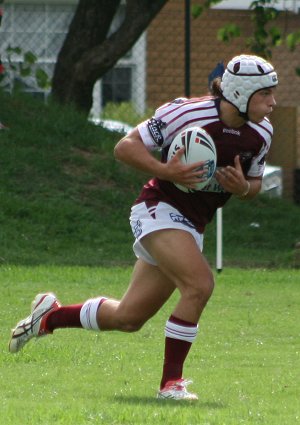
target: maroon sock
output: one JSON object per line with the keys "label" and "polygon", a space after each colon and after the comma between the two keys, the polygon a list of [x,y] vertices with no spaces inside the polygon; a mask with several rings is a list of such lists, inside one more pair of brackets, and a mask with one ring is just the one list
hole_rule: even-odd
{"label": "maroon sock", "polygon": [[[174,339],[166,336],[165,341],[165,355],[164,359],[163,372],[160,387],[161,389],[165,386],[166,382],[172,380],[176,380],[182,378],[183,369],[183,365],[191,347],[192,343],[184,340]],[[172,315],[168,320],[179,325],[188,327],[192,327],[196,326],[194,323],[188,322],[177,318]]]}
{"label": "maroon sock", "polygon": [[50,312],[46,320],[46,327],[50,334],[54,330],[58,328],[68,328],[66,327],[75,328],[82,328],[80,320],[80,311],[83,305],[84,304],[76,304],[78,305],[63,306],[54,311]]}

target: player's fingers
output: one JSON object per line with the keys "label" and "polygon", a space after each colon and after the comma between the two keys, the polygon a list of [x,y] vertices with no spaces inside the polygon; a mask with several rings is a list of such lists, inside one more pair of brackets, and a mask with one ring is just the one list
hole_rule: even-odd
{"label": "player's fingers", "polygon": [[240,179],[241,176],[243,176],[243,171],[239,160],[239,156],[236,156],[234,162],[235,160],[235,167],[231,166],[226,166],[223,172],[226,177],[230,179]]}
{"label": "player's fingers", "polygon": [[216,172],[216,176],[220,179],[224,179],[228,177],[227,176],[225,168],[219,168]]}
{"label": "player's fingers", "polygon": [[180,158],[184,155],[185,151],[185,147],[181,147],[181,148],[177,150],[177,151],[174,155],[172,159],[180,160]]}
{"label": "player's fingers", "polygon": [[221,168],[217,170],[216,174],[216,178],[219,183],[227,190],[229,190],[231,186],[232,182],[232,178],[226,170],[225,168]]}
{"label": "player's fingers", "polygon": [[188,171],[197,172],[204,169],[205,164],[206,166],[206,161],[198,161],[200,162],[191,163],[193,164],[186,165],[186,170]]}
{"label": "player's fingers", "polygon": [[236,155],[234,159],[234,161],[235,169],[239,171],[242,171],[241,162],[240,164],[240,159],[239,155]]}

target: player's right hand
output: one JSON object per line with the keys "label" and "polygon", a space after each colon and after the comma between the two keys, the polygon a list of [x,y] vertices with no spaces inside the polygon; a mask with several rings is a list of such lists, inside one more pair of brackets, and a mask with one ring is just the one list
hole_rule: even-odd
{"label": "player's right hand", "polygon": [[207,171],[203,169],[198,169],[205,164],[205,161],[202,161],[187,165],[183,163],[181,159],[185,154],[185,147],[180,148],[168,162],[164,164],[165,166],[165,170],[166,175],[164,179],[172,182],[186,187],[190,189],[194,189],[197,183],[201,182],[206,180],[206,177],[201,178]]}

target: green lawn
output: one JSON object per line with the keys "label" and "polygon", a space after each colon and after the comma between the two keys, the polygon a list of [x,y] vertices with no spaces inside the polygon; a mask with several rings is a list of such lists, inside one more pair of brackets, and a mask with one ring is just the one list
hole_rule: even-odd
{"label": "green lawn", "polygon": [[195,403],[178,403],[155,400],[161,372],[165,322],[176,300],[176,294],[163,309],[136,334],[124,334],[116,332],[102,334],[80,330],[57,330],[53,336],[32,341],[17,355],[7,353],[9,331],[19,319],[28,314],[31,299],[40,291],[54,290],[64,304],[75,303],[100,294],[120,296],[126,287],[132,268],[46,267],[1,266],[0,271],[0,283],[2,290],[0,314],[1,324],[0,377],[1,382],[0,425],[105,424],[132,424],[237,425],[241,424],[294,425],[300,422],[299,398],[300,352],[299,310],[300,298],[299,270],[226,269],[216,276],[216,288],[202,318],[199,335],[186,362],[185,376],[194,380],[191,389],[199,394],[200,400]]}
{"label": "green lawn", "polygon": [[[126,288],[134,258],[131,247],[132,237],[128,222],[129,210],[146,177],[113,160],[113,148],[121,136],[90,124],[84,116],[71,108],[39,101],[23,95],[10,96],[0,91],[1,119],[11,129],[0,132],[0,285],[2,289],[0,304],[0,392],[0,425],[83,425],[96,424],[119,425],[238,425],[242,424],[293,425],[300,423],[299,392],[300,361],[299,303],[300,299],[300,262],[295,247],[300,240],[299,206],[288,200],[259,196],[250,203],[233,199],[224,209],[224,271],[216,276],[216,290],[202,317],[200,332],[186,363],[185,376],[194,380],[191,390],[199,393],[200,401],[194,404],[157,401],[155,395],[159,384],[163,359],[164,326],[176,300],[176,296],[137,334],[106,333],[100,334],[79,330],[57,330],[54,336],[31,342],[21,353],[12,356],[7,350],[10,329],[27,314],[33,297],[40,291],[54,291],[64,304],[76,303],[101,294],[120,297]],[[207,228],[204,253],[214,268],[216,227],[214,222]]]}

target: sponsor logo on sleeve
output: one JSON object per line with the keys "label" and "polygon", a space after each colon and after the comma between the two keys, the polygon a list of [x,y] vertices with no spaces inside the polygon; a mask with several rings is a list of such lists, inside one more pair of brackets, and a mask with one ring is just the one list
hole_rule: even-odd
{"label": "sponsor logo on sleeve", "polygon": [[163,142],[164,142],[164,138],[162,134],[161,130],[166,124],[160,120],[154,119],[156,118],[152,118],[148,120],[147,126],[153,140],[158,146],[162,146]]}

